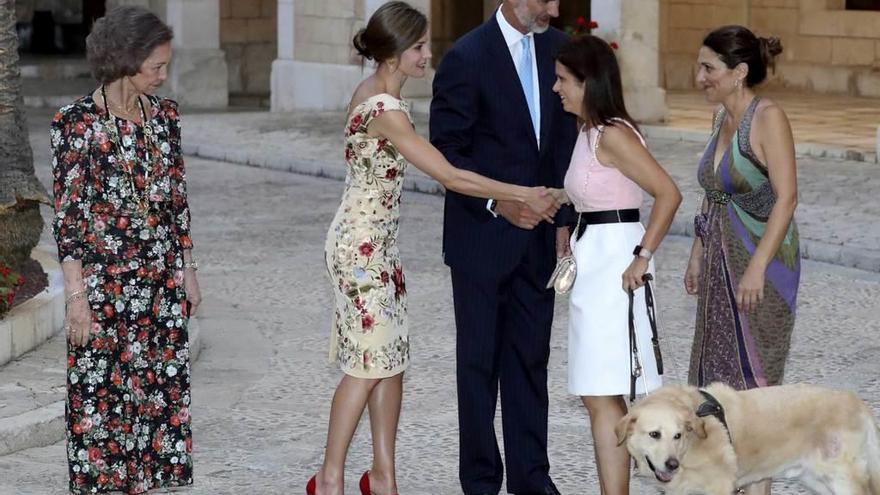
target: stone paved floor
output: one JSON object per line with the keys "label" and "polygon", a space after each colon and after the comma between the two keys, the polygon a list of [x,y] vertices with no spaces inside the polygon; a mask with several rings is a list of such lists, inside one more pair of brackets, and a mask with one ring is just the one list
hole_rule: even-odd
{"label": "stone paved floor", "polygon": [[[796,143],[812,143],[829,146],[849,148],[872,152],[877,152],[878,127],[880,127],[880,98],[864,98],[840,95],[824,95],[789,92],[770,92],[765,95],[774,99],[785,109],[791,123]],[[711,127],[712,108],[706,103],[702,93],[691,91],[669,91],[666,99],[671,113],[666,126],[703,131]]]}
{"label": "stone paved floor", "polygon": [[[343,186],[337,181],[193,158],[188,161],[196,247],[201,263],[200,278],[206,299],[200,320],[205,348],[193,371],[196,484],[187,494],[273,494],[302,493],[305,480],[318,468],[331,396],[340,372],[325,362],[332,299],[322,258],[323,239]],[[414,363],[407,375],[398,457],[401,493],[412,495],[448,495],[458,493],[456,477],[457,438],[453,356],[454,334],[448,271],[440,262],[441,197],[409,192],[405,193],[400,244],[408,278]],[[805,261],[799,315],[787,377],[790,382],[808,381],[857,391],[880,413],[880,384],[877,377],[877,357],[880,352],[879,275]],[[552,473],[563,494],[597,493],[587,418],[578,400],[565,393],[565,299],[557,307],[550,367],[550,440]],[[680,279],[690,241],[670,237],[658,253],[660,324],[670,383],[683,381],[690,347],[695,302],[682,294]],[[63,443],[0,457],[0,495],[45,495],[66,493]],[[349,494],[369,461],[368,430],[362,427],[355,438],[349,461]],[[39,176],[47,177],[45,152],[38,149]],[[643,495],[656,492],[637,481],[633,493]],[[780,485],[777,494],[803,493],[796,488]]]}

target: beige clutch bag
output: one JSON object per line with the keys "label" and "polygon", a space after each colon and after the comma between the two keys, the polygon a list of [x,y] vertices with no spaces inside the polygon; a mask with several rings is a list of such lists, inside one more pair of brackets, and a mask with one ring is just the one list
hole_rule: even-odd
{"label": "beige clutch bag", "polygon": [[552,287],[558,294],[567,294],[572,290],[577,274],[577,269],[575,260],[572,255],[562,257],[557,260],[557,264],[546,286],[547,290]]}

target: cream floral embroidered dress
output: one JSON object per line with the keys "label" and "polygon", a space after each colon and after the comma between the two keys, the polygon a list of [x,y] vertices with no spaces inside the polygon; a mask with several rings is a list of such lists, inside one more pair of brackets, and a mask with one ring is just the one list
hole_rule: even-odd
{"label": "cream floral embroidered dress", "polygon": [[409,357],[405,284],[397,245],[400,197],[406,161],[388,140],[371,137],[367,133],[368,123],[386,111],[402,111],[412,121],[407,103],[386,94],[379,94],[369,98],[354,108],[345,129],[345,158],[348,169],[345,188],[340,206],[329,229],[325,247],[326,264],[334,287],[336,303],[334,332],[331,339],[330,360],[338,360],[340,367],[346,374],[364,378],[384,378],[403,372],[408,365]]}

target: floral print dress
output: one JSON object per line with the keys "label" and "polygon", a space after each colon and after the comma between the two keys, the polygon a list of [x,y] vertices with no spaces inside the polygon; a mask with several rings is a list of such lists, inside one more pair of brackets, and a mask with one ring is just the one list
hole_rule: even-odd
{"label": "floral print dress", "polygon": [[[191,248],[184,168],[176,102],[150,97],[149,126],[155,137],[151,139],[140,124],[109,116],[89,95],[59,110],[50,129],[53,162],[55,215],[53,229],[61,262],[80,260],[94,323],[91,338],[84,347],[68,346],[66,418],[70,492],[78,494],[120,491],[134,495],[154,488],[192,484],[189,351],[182,251]],[[119,144],[113,142],[109,118],[114,118]]]}
{"label": "floral print dress", "polygon": [[406,161],[388,140],[368,136],[367,129],[372,120],[387,111],[402,111],[412,123],[407,103],[384,93],[369,98],[354,108],[345,129],[345,160],[348,168],[345,188],[340,206],[328,231],[325,248],[326,263],[333,285],[336,300],[335,323],[331,339],[330,360],[338,360],[343,373],[362,378],[381,378],[393,376],[404,371],[409,364],[409,346],[407,325],[405,284],[397,244],[400,198]]}

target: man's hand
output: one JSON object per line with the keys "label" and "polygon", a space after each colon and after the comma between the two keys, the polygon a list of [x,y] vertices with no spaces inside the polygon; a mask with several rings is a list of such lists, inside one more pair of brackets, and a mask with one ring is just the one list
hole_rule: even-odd
{"label": "man's hand", "polygon": [[533,230],[542,220],[542,216],[534,212],[527,204],[514,201],[506,201],[500,200],[497,203],[495,212],[511,223],[520,228],[528,230]]}

